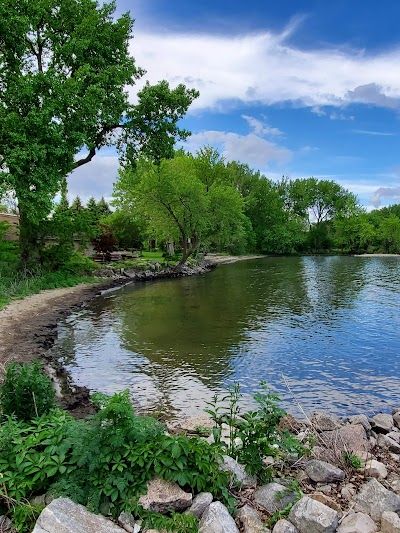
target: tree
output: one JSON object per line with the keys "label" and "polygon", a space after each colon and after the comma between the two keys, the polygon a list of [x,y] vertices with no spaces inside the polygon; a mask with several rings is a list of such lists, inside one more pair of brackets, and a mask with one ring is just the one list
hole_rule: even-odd
{"label": "tree", "polygon": [[370,245],[375,241],[376,233],[374,226],[369,222],[367,213],[357,213],[349,217],[339,217],[334,221],[335,243],[340,247],[342,251],[346,251],[352,253],[361,253],[367,250]]}
{"label": "tree", "polygon": [[[178,128],[177,123],[198,93],[181,85],[172,90],[165,81],[151,87],[148,83],[138,94],[135,106],[129,103],[126,87],[133,85],[143,73],[128,52],[133,22],[128,14],[115,18],[115,2],[100,5],[94,0],[0,0],[0,186],[5,185],[16,193],[19,208],[21,257],[24,262],[36,261],[40,254],[40,226],[53,209],[53,198],[60,189],[62,179],[74,169],[91,161],[101,147],[116,142],[124,158],[133,161],[141,150],[154,160],[172,156],[175,139],[187,137],[188,132]],[[76,155],[86,149],[86,154],[76,160]]]}
{"label": "tree", "polygon": [[201,248],[214,243],[220,246],[229,246],[242,236],[244,223],[243,206],[240,194],[230,186],[219,183],[207,184],[202,181],[195,157],[180,152],[171,160],[162,160],[159,165],[142,158],[135,167],[126,167],[121,173],[115,188],[116,205],[131,212],[140,212],[148,222],[149,229],[160,239],[178,241],[182,248],[182,258],[179,265],[183,265],[189,257]]}
{"label": "tree", "polygon": [[387,253],[400,253],[400,218],[393,214],[381,219],[378,229],[378,236],[383,246],[384,251]]}

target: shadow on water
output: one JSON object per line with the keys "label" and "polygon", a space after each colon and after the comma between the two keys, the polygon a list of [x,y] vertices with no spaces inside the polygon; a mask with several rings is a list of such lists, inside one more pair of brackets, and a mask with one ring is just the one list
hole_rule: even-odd
{"label": "shadow on water", "polygon": [[88,308],[70,317],[60,328],[60,338],[55,348],[62,357],[75,380],[94,389],[109,392],[129,388],[133,396],[145,409],[162,409],[169,412],[196,412],[216,392],[222,391],[237,380],[249,396],[263,378],[280,392],[289,408],[293,406],[293,394],[306,409],[325,408],[342,413],[352,413],[362,409],[372,411],[395,403],[400,382],[399,298],[400,261],[396,258],[305,257],[300,258],[269,258],[222,266],[206,276],[162,281],[128,287],[106,298],[98,299]]}

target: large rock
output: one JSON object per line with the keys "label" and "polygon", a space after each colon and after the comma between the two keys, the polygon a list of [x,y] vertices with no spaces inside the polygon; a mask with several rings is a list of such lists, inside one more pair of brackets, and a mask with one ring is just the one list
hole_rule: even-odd
{"label": "large rock", "polygon": [[394,421],[392,415],[384,413],[380,413],[372,417],[371,422],[372,426],[376,432],[386,433],[390,432],[394,425]]}
{"label": "large rock", "polygon": [[399,443],[395,440],[388,435],[390,434],[378,434],[377,444],[379,447],[388,449],[392,452],[396,453],[400,453],[400,443]]}
{"label": "large rock", "polygon": [[242,488],[246,488],[253,487],[257,485],[257,477],[249,475],[246,471],[244,466],[240,464],[233,458],[227,455],[223,456],[223,462],[221,466],[221,470],[225,471],[231,474],[233,480],[237,482]]}
{"label": "large rock", "polygon": [[344,479],[345,475],[344,471],[331,464],[327,462],[315,459],[312,459],[305,464],[304,469],[307,474],[313,481],[321,483],[327,483],[341,481]]}
{"label": "large rock", "polygon": [[400,477],[399,475],[392,472],[393,473],[390,473],[387,479],[387,482],[392,490],[397,494],[400,495]]}
{"label": "large rock", "polygon": [[340,525],[337,530],[337,533],[376,533],[378,530],[378,528],[373,520],[367,515],[363,513],[357,512],[359,513],[352,513],[346,516],[342,521]]}
{"label": "large rock", "polygon": [[367,436],[365,428],[360,424],[349,424],[337,430],[331,431],[326,431],[320,434],[321,447],[323,445],[324,454],[321,453],[315,456],[322,457],[329,462],[341,461],[345,452],[359,453],[363,451],[369,451],[371,446]]}
{"label": "large rock", "polygon": [[65,498],[57,498],[50,503],[40,514],[32,533],[125,533],[125,530],[121,528],[103,516],[94,514],[90,512],[84,507],[73,502],[69,499]]}
{"label": "large rock", "polygon": [[390,511],[386,511],[382,513],[381,522],[381,533],[400,533],[400,518],[398,514]]}
{"label": "large rock", "polygon": [[254,494],[254,502],[271,514],[277,511],[283,510],[288,505],[296,501],[297,495],[279,483],[273,482],[259,488]]}
{"label": "large rock", "polygon": [[211,431],[214,425],[213,420],[209,416],[205,414],[194,416],[179,420],[169,424],[167,426],[170,431],[174,433],[180,432],[185,433],[196,434],[204,430]]}
{"label": "large rock", "polygon": [[292,508],[289,514],[289,521],[294,524],[300,533],[334,533],[338,525],[338,513],[334,510],[327,506],[307,496],[303,496]]}
{"label": "large rock", "polygon": [[322,411],[317,411],[312,414],[311,419],[311,423],[314,428],[318,431],[325,431],[334,430],[340,428],[342,424],[339,418],[335,415]]}
{"label": "large rock", "polygon": [[400,428],[400,411],[398,411],[394,413],[393,416],[394,423],[397,428]]}
{"label": "large rock", "polygon": [[243,533],[265,533],[270,530],[264,527],[263,523],[258,512],[250,506],[246,504],[239,511],[237,515],[238,520],[243,529]]}
{"label": "large rock", "polygon": [[386,466],[382,463],[374,459],[371,459],[366,461],[365,465],[364,472],[367,477],[373,477],[379,479],[384,479],[387,477],[388,473]]}
{"label": "large rock", "polygon": [[191,506],[186,512],[194,515],[199,518],[201,518],[203,514],[206,510],[213,500],[213,495],[207,492],[203,492],[196,495]]}
{"label": "large rock", "polygon": [[169,482],[159,478],[155,478],[148,483],[147,488],[147,493],[139,498],[139,504],[145,509],[155,512],[164,513],[168,513],[172,511],[182,511],[188,508],[192,503],[192,494],[184,492],[177,484]]}
{"label": "large rock", "polygon": [[233,519],[224,505],[220,501],[211,503],[203,515],[199,527],[199,533],[240,533]]}
{"label": "large rock", "polygon": [[275,525],[273,529],[272,533],[298,533],[298,531],[295,526],[285,519],[280,519]]}
{"label": "large rock", "polygon": [[342,511],[341,507],[337,502],[336,500],[330,497],[323,493],[318,491],[310,495],[313,499],[318,501],[333,509],[339,513],[339,515]]}
{"label": "large rock", "polygon": [[398,443],[400,443],[400,430],[399,432],[396,428],[396,431],[392,431],[386,434],[386,438],[387,437],[392,439]]}
{"label": "large rock", "polygon": [[349,420],[350,424],[361,424],[367,432],[371,430],[371,425],[369,421],[367,416],[363,414],[358,414],[360,415],[354,415],[349,417]]}
{"label": "large rock", "polygon": [[375,521],[379,521],[383,512],[386,511],[400,511],[400,496],[387,489],[379,482],[374,478],[362,485],[360,492],[355,496],[355,511],[363,512],[370,515]]}

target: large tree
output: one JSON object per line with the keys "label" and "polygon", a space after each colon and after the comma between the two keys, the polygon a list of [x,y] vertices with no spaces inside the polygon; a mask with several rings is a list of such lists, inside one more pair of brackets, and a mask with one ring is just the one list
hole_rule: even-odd
{"label": "large tree", "polygon": [[135,106],[129,103],[127,90],[143,73],[129,53],[133,21],[128,14],[115,18],[115,2],[100,4],[94,0],[0,0],[0,182],[15,192],[19,206],[21,255],[24,262],[38,259],[42,221],[51,213],[53,199],[59,190],[62,180],[74,169],[90,162],[101,147],[115,142],[123,152],[125,158],[135,159],[140,150],[158,162],[163,157],[171,157],[175,140],[189,134],[176,126],[197,93],[181,85],[172,90],[165,81],[153,86],[146,85],[138,94]]}

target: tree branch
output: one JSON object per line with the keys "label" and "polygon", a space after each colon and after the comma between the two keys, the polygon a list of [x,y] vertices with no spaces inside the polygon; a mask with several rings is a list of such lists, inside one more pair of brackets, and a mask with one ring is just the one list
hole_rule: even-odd
{"label": "tree branch", "polygon": [[90,162],[96,154],[96,150],[100,148],[103,143],[105,138],[107,134],[114,130],[118,128],[123,128],[126,126],[122,124],[113,124],[115,125],[104,126],[97,135],[95,139],[94,144],[89,150],[88,154],[84,157],[74,162],[72,169],[75,169],[85,164]]}

